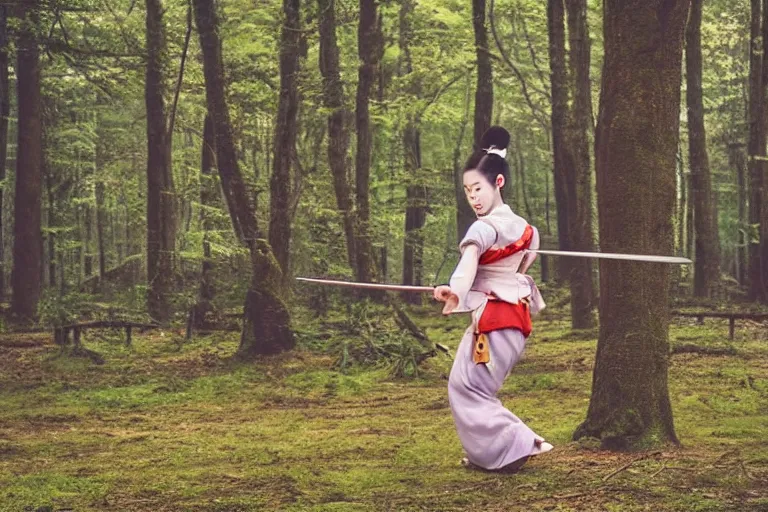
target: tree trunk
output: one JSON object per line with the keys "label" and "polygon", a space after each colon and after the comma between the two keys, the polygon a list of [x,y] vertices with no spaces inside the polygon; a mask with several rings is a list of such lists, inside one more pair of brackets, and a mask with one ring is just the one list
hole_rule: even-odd
{"label": "tree trunk", "polygon": [[[105,232],[106,214],[104,202],[105,198],[105,186],[104,182],[101,178],[97,178],[95,185],[96,223],[97,244],[99,273],[99,284],[103,287],[106,268],[106,247]],[[95,168],[97,175],[102,173],[104,165],[104,153],[105,149],[103,140],[100,135],[96,143]]]}
{"label": "tree trunk", "polygon": [[104,203],[105,187],[103,180],[98,180],[95,185],[96,205],[96,222],[98,246],[98,258],[100,283],[103,284],[106,271],[105,228],[106,219],[105,218],[106,215]]}
{"label": "tree trunk", "polygon": [[218,35],[218,19],[213,0],[194,0],[195,14],[202,50],[208,112],[213,121],[218,171],[235,232],[249,249],[252,275],[244,306],[243,329],[237,355],[241,358],[252,358],[257,355],[274,353],[293,348],[295,341],[290,325],[290,315],[282,296],[282,273],[269,245],[259,230],[250,194],[243,180],[239,167],[225,94],[225,86],[220,41]]}
{"label": "tree trunk", "polygon": [[[749,94],[748,124],[749,128],[748,144],[749,196],[749,205],[748,220],[750,225],[754,226],[760,224],[763,175],[764,162],[760,158],[765,157],[766,131],[764,118],[763,75],[764,60],[762,55],[761,36],[761,0],[751,0],[750,49]],[[762,300],[765,294],[762,286],[759,236],[749,236],[749,261],[748,271],[749,279],[749,299],[754,300]]]}
{"label": "tree trunk", "polygon": [[[517,163],[516,165],[519,177],[519,184],[515,186],[521,190],[522,200],[525,210],[527,218],[529,222],[534,222],[534,214],[530,204],[530,196],[526,182],[526,161],[521,142],[521,137],[515,136],[516,159]],[[519,209],[519,204],[517,204],[515,209]]]}
{"label": "tree trunk", "polygon": [[[405,154],[405,173],[411,183],[407,186],[406,195],[405,232],[403,263],[403,283],[407,285],[422,285],[424,237],[423,230],[426,220],[427,192],[423,180],[419,175],[421,168],[420,132],[413,121],[408,123],[404,132],[403,138]],[[407,294],[407,300],[414,304],[422,304],[422,294]]]}
{"label": "tree trunk", "polygon": [[[7,6],[0,6],[0,183],[4,183],[6,176],[6,168],[8,140],[9,117],[10,113],[9,68],[8,53],[7,10]],[[5,185],[0,184],[0,301],[4,301],[6,284],[5,273],[5,252],[4,227],[2,214]]]}
{"label": "tree trunk", "polygon": [[355,167],[356,181],[357,222],[358,241],[356,245],[357,251],[357,281],[370,282],[375,274],[370,227],[369,185],[372,145],[372,133],[369,109],[370,97],[382,51],[382,38],[377,21],[377,6],[375,0],[360,0],[360,17],[358,29],[358,52],[361,63],[358,72],[358,85],[356,97],[356,120],[357,146]]}
{"label": "tree trunk", "polygon": [[50,228],[54,228],[56,224],[54,213],[56,209],[56,203],[54,189],[53,177],[50,172],[50,168],[46,166],[47,170],[45,174],[48,204],[47,219],[47,225],[49,229],[47,237],[49,274],[48,275],[48,283],[52,292],[56,289],[56,278],[57,274],[56,267],[57,260],[56,255],[56,237],[55,232]]}
{"label": "tree trunk", "polygon": [[[596,159],[600,244],[603,251],[645,254],[670,254],[674,239],[672,218],[675,196],[675,167],[679,138],[680,93],[683,37],[689,1],[656,0],[627,4],[619,0],[606,0],[604,14],[605,55],[596,139]],[[668,390],[669,268],[640,263],[600,260],[600,329],[590,404],[586,419],[575,432],[574,438],[589,436],[599,438],[604,448],[628,450],[644,448],[656,443],[677,442]]]}
{"label": "tree trunk", "polygon": [[714,214],[714,203],[705,134],[702,81],[701,26],[703,0],[692,0],[686,31],[686,81],[687,85],[686,96],[688,111],[689,153],[692,182],[692,193],[694,206],[695,240],[694,297],[712,297],[719,280],[719,256],[720,246],[717,228],[717,220]]}
{"label": "tree trunk", "polygon": [[[479,150],[482,136],[491,124],[493,108],[493,92],[492,69],[488,44],[488,38],[486,22],[486,0],[472,0],[473,27],[476,47],[477,69],[477,85],[475,95],[474,128],[474,147]],[[476,219],[473,213],[472,222]]]}
{"label": "tree trunk", "polygon": [[356,270],[356,240],[354,212],[350,185],[346,165],[346,157],[349,144],[349,135],[346,124],[349,114],[344,107],[344,95],[339,66],[339,50],[336,37],[335,0],[318,0],[320,41],[319,65],[323,78],[323,101],[325,108],[329,110],[328,121],[328,160],[332,176],[337,205],[342,218],[346,241],[348,262],[351,269]]}
{"label": "tree trunk", "polygon": [[[93,271],[92,232],[92,227],[93,213],[90,204],[86,203],[83,205],[84,217],[84,228],[85,234],[83,242],[84,262],[83,273],[85,278],[90,277]],[[89,192],[86,193],[90,196]],[[90,201],[91,197],[88,198]]]}
{"label": "tree trunk", "polygon": [[290,275],[291,203],[292,190],[291,181],[291,167],[295,158],[296,132],[296,119],[298,108],[299,48],[301,32],[299,13],[299,0],[283,0],[283,13],[285,17],[281,35],[279,64],[280,72],[280,89],[273,149],[274,150],[273,171],[270,180],[270,209],[269,242],[285,276]]}
{"label": "tree trunk", "polygon": [[[473,146],[475,150],[480,149],[482,135],[491,125],[493,109],[493,87],[492,68],[488,44],[488,35],[486,23],[486,0],[472,0],[473,27],[476,47],[477,71],[477,83],[475,91],[474,126],[474,133]],[[466,200],[463,188],[463,183],[460,178],[455,184],[457,201],[457,230],[458,240],[462,240],[469,227],[476,219],[474,212]]]}
{"label": "tree trunk", "polygon": [[41,291],[42,242],[41,221],[42,169],[42,128],[39,50],[35,30],[37,19],[33,0],[26,0],[22,5],[23,15],[18,34],[17,51],[18,139],[14,210],[14,233],[12,281],[12,312],[20,321],[29,321],[37,318],[37,307]]}
{"label": "tree trunk", "polygon": [[[406,183],[406,202],[405,215],[402,283],[408,285],[422,285],[424,236],[422,229],[426,220],[426,206],[427,196],[426,187],[421,176],[421,157],[419,120],[412,111],[407,113],[407,121],[403,132],[404,168]],[[405,0],[402,4],[399,16],[400,26],[399,44],[404,66],[404,75],[410,75],[413,71],[410,47],[413,38],[411,20],[414,5],[411,0]],[[420,84],[411,78],[409,87],[405,92],[415,101],[421,96]],[[414,304],[422,304],[422,294],[410,293],[405,295],[405,299]]]}
{"label": "tree trunk", "polygon": [[[569,235],[569,199],[568,194],[569,186],[570,170],[575,168],[574,158],[568,146],[567,128],[569,124],[568,93],[568,81],[566,64],[564,7],[563,0],[548,0],[547,7],[552,105],[551,110],[553,165],[553,178],[557,218],[558,244],[560,250],[570,250]],[[557,258],[556,263],[556,279],[561,282],[568,277],[571,262],[564,258]]]}
{"label": "tree trunk", "polygon": [[695,243],[695,235],[696,233],[694,228],[695,220],[694,221],[695,214],[692,187],[692,177],[690,172],[684,173],[684,186],[685,190],[684,194],[685,200],[685,228],[684,233],[685,237],[684,241],[685,245],[685,257],[691,258],[695,257],[694,251]]}
{"label": "tree trunk", "polygon": [[456,232],[458,241],[462,240],[467,231],[476,218],[474,213],[466,198],[466,196],[463,186],[463,170],[461,160],[462,149],[464,142],[465,133],[470,119],[470,110],[472,95],[471,76],[468,73],[464,106],[464,115],[462,119],[453,155],[453,170],[454,192],[457,206],[456,215]]}
{"label": "tree trunk", "polygon": [[756,292],[755,297],[760,299],[764,303],[768,304],[768,162],[766,158],[766,139],[768,135],[768,9],[768,0],[763,0],[762,7],[762,26],[761,30],[762,52],[762,73],[760,94],[761,98],[760,115],[760,154],[762,158],[757,161],[757,170],[759,170],[759,183],[760,195],[755,194],[755,198],[759,198],[760,203],[756,209],[759,211],[760,238],[759,259],[760,263],[759,284],[753,286]]}
{"label": "tree trunk", "polygon": [[206,114],[204,124],[201,161],[201,174],[200,201],[202,206],[200,214],[203,236],[203,256],[199,297],[194,309],[194,327],[200,329],[206,327],[206,313],[212,309],[212,302],[215,296],[215,288],[212,275],[213,269],[213,263],[209,238],[209,233],[214,227],[211,215],[208,210],[216,206],[217,188],[212,173],[215,166],[215,137],[213,123],[211,116]]}
{"label": "tree trunk", "polygon": [[161,323],[169,321],[172,313],[169,295],[172,291],[174,270],[175,233],[175,210],[168,138],[164,97],[165,85],[164,73],[165,53],[165,35],[162,0],[146,0],[147,13],[146,17],[147,59],[145,95],[147,122],[147,237],[148,311],[150,316]]}
{"label": "tree trunk", "polygon": [[735,277],[740,285],[744,285],[746,281],[747,255],[748,238],[747,235],[747,199],[748,195],[747,186],[745,157],[743,151],[744,147],[744,143],[732,143],[728,145],[729,163],[734,170],[737,178],[738,198],[738,230],[736,243],[735,268],[736,266]]}
{"label": "tree trunk", "polygon": [[[551,237],[550,197],[550,189],[549,176],[548,172],[545,176],[545,214],[546,234]],[[540,266],[541,266],[541,283],[547,283],[550,279],[550,258],[542,254]]]}
{"label": "tree trunk", "polygon": [[[592,231],[592,195],[591,164],[589,144],[589,134],[592,124],[592,107],[589,71],[590,67],[590,48],[586,0],[566,0],[570,49],[569,59],[573,94],[572,113],[569,117],[569,148],[573,156],[573,167],[565,171],[571,176],[568,183],[571,188],[568,192],[569,245],[572,250],[589,252],[594,251],[594,243]],[[595,323],[593,312],[596,297],[594,288],[592,260],[585,258],[576,258],[569,262],[569,282],[571,294],[571,305],[572,327],[576,329],[585,329],[594,327]]]}

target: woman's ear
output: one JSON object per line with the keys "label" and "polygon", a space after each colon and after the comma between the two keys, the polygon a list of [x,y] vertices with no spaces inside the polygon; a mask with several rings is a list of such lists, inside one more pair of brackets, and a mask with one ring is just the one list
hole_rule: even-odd
{"label": "woman's ear", "polygon": [[497,187],[500,188],[504,187],[505,183],[505,179],[503,175],[502,174],[498,174],[496,178],[496,182],[495,182]]}

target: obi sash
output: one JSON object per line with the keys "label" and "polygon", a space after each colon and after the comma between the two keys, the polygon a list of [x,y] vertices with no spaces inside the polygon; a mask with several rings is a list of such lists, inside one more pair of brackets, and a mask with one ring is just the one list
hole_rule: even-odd
{"label": "obi sash", "polygon": [[524,300],[516,304],[509,303],[499,300],[492,300],[488,299],[477,326],[477,333],[487,333],[496,330],[512,328],[520,330],[525,337],[529,336],[532,330],[532,324],[529,304]]}

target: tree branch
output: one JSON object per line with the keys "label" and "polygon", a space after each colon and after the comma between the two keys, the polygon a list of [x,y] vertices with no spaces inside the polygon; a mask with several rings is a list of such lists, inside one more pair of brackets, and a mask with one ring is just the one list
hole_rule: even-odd
{"label": "tree branch", "polygon": [[445,83],[439,86],[435,91],[431,98],[427,102],[424,106],[417,114],[415,118],[418,123],[421,118],[429,107],[437,101],[441,95],[445,93],[449,88],[457,82],[468,73],[463,72],[462,73],[449,80]]}
{"label": "tree branch", "polygon": [[170,114],[169,124],[167,132],[169,139],[169,141],[173,134],[174,126],[180,92],[182,85],[185,66],[192,30],[192,9],[191,0],[188,0],[187,21],[187,28],[182,52],[180,65],[176,88],[174,94],[174,98]]}
{"label": "tree branch", "polygon": [[503,60],[516,76],[521,85],[521,89],[526,102],[529,106],[537,120],[546,126],[546,122],[542,119],[546,119],[546,113],[538,106],[534,104],[529,94],[527,85],[523,76],[515,64],[511,61],[502,45],[497,33],[495,25],[494,10],[494,0],[491,0],[490,7],[488,15],[490,23],[492,34]]}
{"label": "tree branch", "polygon": [[523,31],[526,41],[528,50],[531,57],[532,63],[542,84],[543,89],[535,89],[545,96],[549,102],[551,100],[551,95],[546,89],[548,82],[547,76],[539,65],[533,45],[533,41],[527,28],[527,24],[525,20],[525,16],[521,16],[520,18]]}

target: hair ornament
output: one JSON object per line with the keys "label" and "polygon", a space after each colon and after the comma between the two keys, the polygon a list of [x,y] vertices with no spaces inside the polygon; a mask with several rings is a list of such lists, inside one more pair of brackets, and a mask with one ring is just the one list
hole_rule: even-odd
{"label": "hair ornament", "polygon": [[497,149],[494,145],[489,148],[483,150],[488,154],[495,154],[499,156],[503,159],[506,157],[507,151],[506,149]]}

